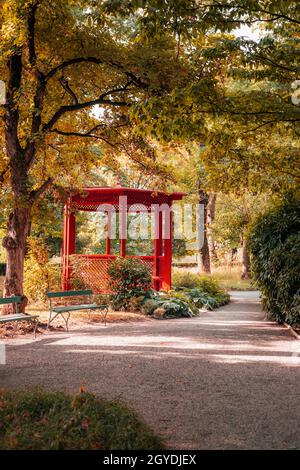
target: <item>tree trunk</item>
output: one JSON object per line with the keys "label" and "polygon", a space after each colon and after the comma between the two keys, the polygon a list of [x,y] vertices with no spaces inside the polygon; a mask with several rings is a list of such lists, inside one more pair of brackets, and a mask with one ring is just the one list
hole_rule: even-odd
{"label": "tree trunk", "polygon": [[209,273],[211,272],[210,259],[209,247],[208,240],[208,229],[207,231],[208,224],[208,220],[207,216],[208,210],[207,211],[208,205],[209,200],[208,195],[204,190],[198,189],[199,199],[199,204],[203,205],[204,218],[203,231],[203,242],[202,246],[199,251],[198,263],[198,267],[200,272]]}
{"label": "tree trunk", "polygon": [[250,277],[250,257],[249,253],[247,240],[245,236],[243,236],[242,243],[242,268],[241,279],[249,279]]}
{"label": "tree trunk", "polygon": [[234,266],[235,261],[236,263],[237,253],[237,248],[232,248],[231,250],[230,265],[231,267]]}
{"label": "tree trunk", "polygon": [[208,225],[207,223],[208,242],[210,254],[210,257],[211,261],[215,262],[219,259],[218,258],[214,241],[211,228],[211,224],[213,223],[215,218],[216,202],[217,195],[216,193],[212,193],[209,195],[209,199],[207,209],[207,219]]}
{"label": "tree trunk", "polygon": [[[30,207],[20,207],[22,208],[17,208],[10,214],[8,222],[7,233],[3,240],[2,244],[7,253],[7,264],[3,296],[6,297],[14,296],[18,295],[23,297],[19,310],[23,313],[27,304],[27,299],[24,295],[23,290],[23,279],[24,263],[26,251],[26,239],[29,234],[30,230],[31,211]],[[11,313],[13,307],[9,305],[1,311],[5,314]]]}

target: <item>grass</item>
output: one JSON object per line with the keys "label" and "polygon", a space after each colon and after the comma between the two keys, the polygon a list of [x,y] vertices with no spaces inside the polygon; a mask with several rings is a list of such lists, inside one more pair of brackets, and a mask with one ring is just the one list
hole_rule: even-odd
{"label": "grass", "polygon": [[241,270],[240,266],[228,267],[230,266],[222,266],[213,268],[212,273],[213,277],[218,280],[221,287],[227,290],[239,290],[243,291],[252,290],[258,290],[251,279],[246,279],[244,280],[240,278],[241,274]]}
{"label": "grass", "polygon": [[31,391],[1,391],[0,396],[0,450],[91,450],[101,449],[105,450],[118,449],[122,450],[141,449],[160,449],[164,447],[161,441],[146,424],[139,419],[135,413],[120,403],[99,399],[95,395],[82,391],[79,395],[71,396],[61,392],[50,392],[36,389]]}
{"label": "grass", "polygon": [[[235,266],[231,267],[229,266],[221,266],[217,267],[213,267],[211,276],[216,280],[217,280],[220,287],[226,290],[240,290],[244,291],[251,290],[256,290],[255,284],[249,279],[242,280],[240,277],[241,275],[241,266]],[[197,267],[184,267],[180,268],[176,267],[173,272],[176,273],[190,273],[193,277],[193,275],[198,273]],[[204,274],[200,277],[206,278],[211,275]]]}

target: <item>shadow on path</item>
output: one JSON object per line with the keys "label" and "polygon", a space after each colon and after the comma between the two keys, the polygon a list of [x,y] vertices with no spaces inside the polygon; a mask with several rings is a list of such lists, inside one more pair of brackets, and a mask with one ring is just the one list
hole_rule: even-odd
{"label": "shadow on path", "polygon": [[81,382],[85,382],[87,389],[108,398],[118,398],[139,412],[149,424],[165,438],[169,447],[187,449],[300,449],[300,398],[299,394],[300,370],[300,342],[292,338],[285,329],[265,319],[260,307],[257,293],[233,292],[233,302],[223,308],[213,312],[203,313],[200,318],[111,325],[105,327],[97,325],[71,333],[55,333],[35,342],[11,343],[8,347],[6,366],[0,366],[1,387],[21,387],[42,386],[48,389],[64,389],[77,392]]}

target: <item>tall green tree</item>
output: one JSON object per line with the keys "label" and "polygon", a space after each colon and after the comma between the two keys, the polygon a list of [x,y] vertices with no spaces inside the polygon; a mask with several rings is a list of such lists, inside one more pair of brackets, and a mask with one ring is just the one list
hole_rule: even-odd
{"label": "tall green tree", "polygon": [[[128,33],[121,20],[109,20],[101,5],[94,1],[66,0],[3,0],[0,12],[0,50],[0,74],[6,85],[6,98],[1,113],[2,120],[1,139],[2,156],[0,176],[3,185],[7,187],[10,199],[10,210],[7,221],[7,233],[2,242],[7,254],[7,271],[4,286],[4,296],[23,295],[23,272],[26,241],[31,229],[32,208],[49,187],[56,182],[67,185],[75,181],[80,182],[81,176],[89,172],[98,162],[97,154],[90,145],[91,140],[114,148],[120,142],[120,130],[129,125],[129,107],[155,94],[167,93],[186,79],[186,71],[181,61],[175,64],[176,48],[171,38],[143,41],[136,38],[129,41]],[[98,113],[90,112],[98,105]]]}

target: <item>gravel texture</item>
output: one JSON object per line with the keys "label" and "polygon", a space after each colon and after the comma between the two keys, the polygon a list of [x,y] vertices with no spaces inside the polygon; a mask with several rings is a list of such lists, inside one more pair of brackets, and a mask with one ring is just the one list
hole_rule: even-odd
{"label": "gravel texture", "polygon": [[168,447],[180,449],[300,449],[300,342],[293,338],[285,328],[265,320],[256,292],[232,292],[232,303],[216,311],[203,313],[200,318],[118,324],[100,325],[88,325],[81,330],[43,334],[35,341],[30,338],[6,341],[7,349],[7,365],[0,365],[0,385],[7,388],[41,386],[47,389],[59,389],[77,392],[83,381],[87,390],[111,399],[116,397],[133,408],[165,439]]}

